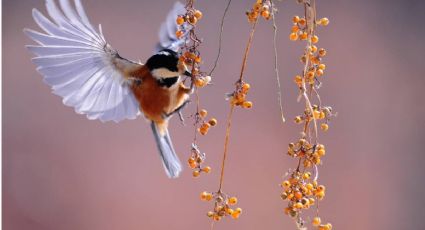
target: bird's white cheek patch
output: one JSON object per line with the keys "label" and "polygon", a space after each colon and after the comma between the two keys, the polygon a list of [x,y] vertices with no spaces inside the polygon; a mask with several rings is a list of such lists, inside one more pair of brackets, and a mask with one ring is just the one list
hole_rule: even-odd
{"label": "bird's white cheek patch", "polygon": [[156,69],[151,72],[154,77],[158,79],[163,78],[167,78],[179,76],[179,74],[180,73],[171,71],[166,68],[160,68]]}

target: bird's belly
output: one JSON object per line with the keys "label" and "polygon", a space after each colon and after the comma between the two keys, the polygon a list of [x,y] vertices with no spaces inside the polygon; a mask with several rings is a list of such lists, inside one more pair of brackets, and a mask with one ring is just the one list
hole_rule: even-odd
{"label": "bird's belly", "polygon": [[174,111],[177,100],[177,96],[178,88],[174,89],[170,88],[168,89],[160,87],[154,84],[151,85],[146,82],[144,82],[148,84],[143,84],[137,87],[133,87],[133,92],[140,104],[141,109],[147,118],[156,122],[160,123],[164,121],[164,115],[169,114]]}

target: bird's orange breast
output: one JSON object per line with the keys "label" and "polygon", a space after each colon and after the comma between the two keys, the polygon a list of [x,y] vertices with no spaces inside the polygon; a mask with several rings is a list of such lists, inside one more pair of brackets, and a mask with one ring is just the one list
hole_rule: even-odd
{"label": "bird's orange breast", "polygon": [[166,109],[170,106],[170,92],[166,89],[159,86],[154,78],[150,74],[143,77],[141,85],[136,83],[132,85],[132,89],[135,96],[138,101],[143,112],[147,118],[156,122],[160,123],[164,120],[163,117],[164,113],[166,113]]}

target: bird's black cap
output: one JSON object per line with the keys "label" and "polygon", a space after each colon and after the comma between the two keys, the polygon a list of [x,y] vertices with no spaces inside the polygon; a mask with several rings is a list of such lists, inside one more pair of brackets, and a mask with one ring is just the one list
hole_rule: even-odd
{"label": "bird's black cap", "polygon": [[161,68],[165,68],[173,72],[178,72],[178,55],[175,51],[168,49],[163,49],[156,54],[152,56],[147,60],[146,65],[149,69],[151,71]]}

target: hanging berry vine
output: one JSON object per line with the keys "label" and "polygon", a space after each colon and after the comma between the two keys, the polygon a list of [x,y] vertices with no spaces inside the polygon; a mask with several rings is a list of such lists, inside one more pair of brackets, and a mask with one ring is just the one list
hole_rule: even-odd
{"label": "hanging berry vine", "polygon": [[[322,61],[326,54],[326,49],[316,47],[319,39],[316,33],[317,26],[327,26],[330,21],[326,18],[322,18],[318,20],[316,17],[316,4],[315,0],[298,0],[296,1],[304,6],[304,17],[294,16],[290,35],[289,39],[293,41],[306,41],[306,46],[304,52],[300,59],[304,66],[301,74],[296,76],[294,80],[299,90],[299,96],[298,100],[304,99],[305,107],[303,114],[295,117],[295,123],[304,125],[301,136],[296,142],[289,144],[288,151],[288,155],[298,159],[298,163],[295,170],[290,170],[287,174],[287,178],[282,182],[281,186],[283,190],[280,197],[288,202],[285,213],[293,218],[297,225],[298,229],[306,229],[306,223],[302,216],[302,212],[313,206],[316,206],[316,214],[310,223],[320,230],[331,230],[333,226],[329,223],[322,223],[319,213],[319,201],[324,198],[326,189],[324,185],[319,185],[318,180],[318,166],[322,164],[322,159],[326,153],[324,145],[318,142],[318,122],[323,131],[327,131],[329,127],[328,123],[333,115],[331,106],[323,106],[318,91],[319,87],[320,88],[326,66]],[[318,104],[312,104],[317,101]]]}

